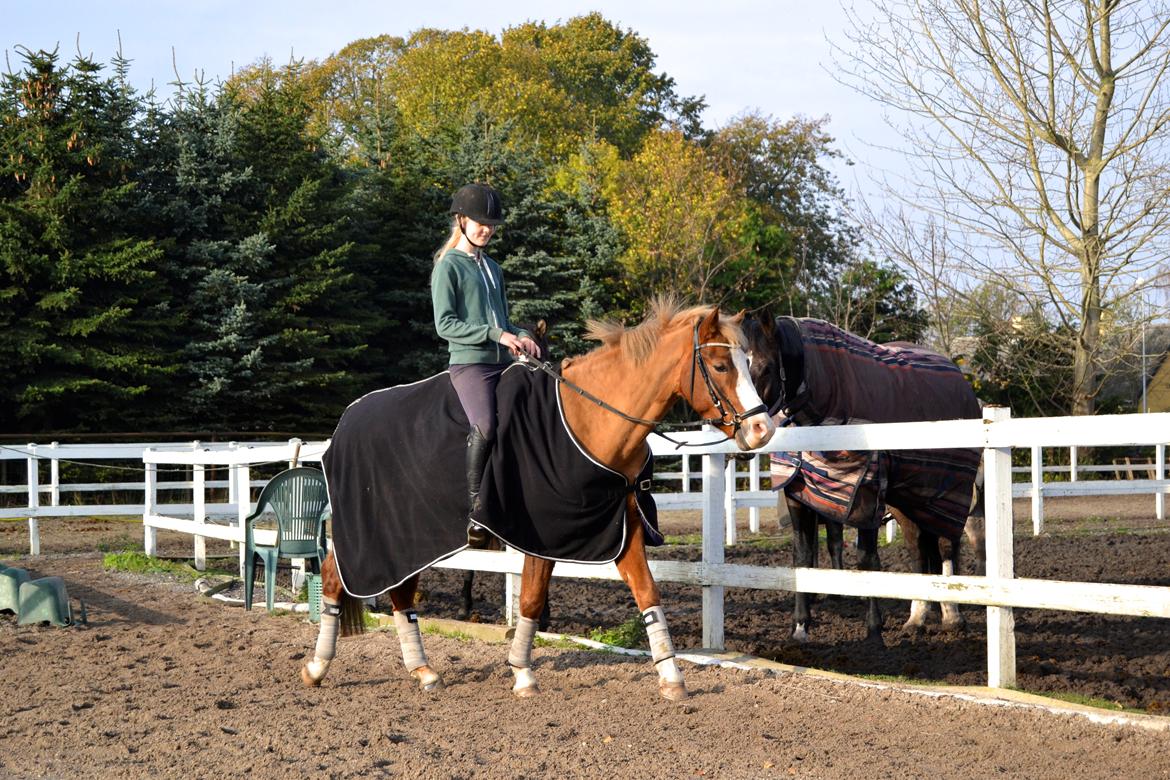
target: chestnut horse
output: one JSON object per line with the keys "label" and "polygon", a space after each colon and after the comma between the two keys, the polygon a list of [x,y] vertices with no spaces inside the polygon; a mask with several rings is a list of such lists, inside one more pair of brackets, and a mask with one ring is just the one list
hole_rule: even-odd
{"label": "chestnut horse", "polygon": [[[710,306],[681,309],[671,300],[656,300],[646,321],[629,330],[613,322],[589,322],[588,335],[603,344],[586,355],[564,361],[558,391],[564,419],[570,432],[594,460],[623,475],[631,485],[647,461],[647,436],[680,398],[745,450],[762,447],[776,430],[751,382],[741,326],[742,315],[729,318]],[[657,586],[651,574],[644,549],[644,532],[633,494],[625,496],[625,545],[614,563],[643,616],[661,694],[672,701],[687,698],[685,682],[676,660]],[[333,550],[322,565],[323,610],[314,657],[304,665],[300,676],[307,686],[320,686],[334,657],[338,632],[345,636],[363,631],[362,602],[346,592]],[[531,666],[531,649],[555,561],[526,554],[522,568],[519,619],[507,659],[514,675],[513,693],[520,697],[535,695],[539,690]],[[425,691],[442,687],[442,680],[425,655],[414,606],[418,580],[418,573],[388,589],[405,667]],[[402,442],[402,446],[425,447],[426,442]],[[348,521],[335,515],[334,523]]]}

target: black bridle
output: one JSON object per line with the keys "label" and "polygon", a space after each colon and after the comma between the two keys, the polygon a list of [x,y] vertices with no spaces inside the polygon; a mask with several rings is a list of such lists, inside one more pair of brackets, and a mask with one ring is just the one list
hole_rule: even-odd
{"label": "black bridle", "polygon": [[[704,446],[733,438],[741,430],[743,421],[757,414],[768,412],[763,403],[742,412],[737,411],[733,402],[714,384],[701,350],[711,347],[723,347],[734,351],[738,346],[723,342],[699,342],[699,329],[702,320],[697,320],[694,327],[693,337],[690,396],[688,402],[693,406],[695,383],[695,368],[697,364],[713,405],[720,415],[716,418],[706,418],[692,422],[669,423],[637,417],[624,412],[592,394],[564,377],[549,362],[538,360],[522,355],[521,360],[530,366],[530,370],[541,370],[569,389],[600,407],[632,423],[649,426],[651,430],[674,444],[678,448],[685,446]],[[706,425],[731,426],[733,433],[715,441],[689,443],[676,440],[665,434],[664,431],[697,429]]]}
{"label": "black bridle", "polygon": [[736,410],[733,402],[712,381],[706,362],[703,358],[702,349],[710,347],[725,347],[730,351],[739,347],[725,342],[699,342],[699,333],[700,321],[696,321],[694,328],[690,397],[694,398],[695,368],[697,364],[712,402],[721,417],[701,421],[705,424],[733,425],[733,435],[741,429],[743,421],[757,414],[768,411],[766,405],[762,403],[742,412]]}

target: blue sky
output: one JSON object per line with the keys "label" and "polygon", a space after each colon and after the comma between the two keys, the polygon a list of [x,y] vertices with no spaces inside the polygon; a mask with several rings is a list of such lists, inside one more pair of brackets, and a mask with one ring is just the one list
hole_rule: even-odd
{"label": "blue sky", "polygon": [[577,2],[568,0],[473,2],[397,2],[365,0],[304,1],[148,0],[45,0],[9,5],[0,39],[11,68],[19,68],[18,45],[34,49],[59,47],[62,59],[71,59],[78,49],[104,63],[117,51],[119,34],[124,55],[132,60],[130,79],[142,91],[155,84],[160,94],[168,94],[176,70],[187,81],[200,71],[213,80],[268,54],[275,61],[324,58],[355,39],[382,34],[405,35],[421,27],[482,29],[494,33],[531,19],[552,23],[596,10],[611,21],[646,38],[658,58],[658,68],[673,77],[680,95],[705,95],[709,107],[704,117],[706,126],[719,126],[745,110],[754,109],[777,118],[830,116],[829,131],[838,138],[838,147],[859,162],[855,169],[835,168],[842,184],[852,191],[876,158],[896,166],[891,155],[877,152],[866,144],[898,142],[881,124],[879,106],[834,81],[828,71],[831,65],[830,41],[845,45],[845,16],[837,1],[815,2],[724,0],[713,2],[646,0]]}

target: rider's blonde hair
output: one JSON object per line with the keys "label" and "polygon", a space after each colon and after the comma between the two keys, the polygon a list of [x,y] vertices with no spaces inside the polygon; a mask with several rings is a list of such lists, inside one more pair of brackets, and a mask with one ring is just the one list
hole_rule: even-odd
{"label": "rider's blonde hair", "polygon": [[449,237],[440,247],[434,255],[433,261],[436,265],[447,251],[457,246],[462,236],[459,221],[459,215],[453,215],[451,230]]}

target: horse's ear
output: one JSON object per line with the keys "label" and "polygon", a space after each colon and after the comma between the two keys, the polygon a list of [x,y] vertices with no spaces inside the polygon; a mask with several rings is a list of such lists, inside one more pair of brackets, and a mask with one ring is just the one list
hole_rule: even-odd
{"label": "horse's ear", "polygon": [[775,340],[776,319],[773,315],[769,306],[765,305],[755,313],[755,317],[761,329],[765,336],[770,342]]}
{"label": "horse's ear", "polygon": [[533,329],[533,332],[537,339],[544,339],[547,334],[548,328],[546,320],[542,318],[537,321]]}
{"label": "horse's ear", "polygon": [[742,324],[746,316],[746,309],[740,309],[730,320],[737,325]]}
{"label": "horse's ear", "polygon": [[705,315],[699,327],[699,337],[701,342],[716,340],[718,338],[720,313],[718,307],[713,307],[709,314]]}

